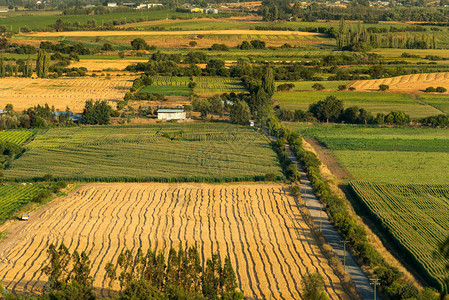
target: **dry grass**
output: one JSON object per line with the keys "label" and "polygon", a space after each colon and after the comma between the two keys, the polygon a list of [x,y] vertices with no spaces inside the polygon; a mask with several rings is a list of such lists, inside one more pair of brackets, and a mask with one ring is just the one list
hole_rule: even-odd
{"label": "dry grass", "polygon": [[117,101],[123,99],[124,95],[132,85],[132,82],[135,77],[129,76],[118,77],[114,76],[109,79],[105,77],[87,77],[52,79],[22,78],[0,78],[0,107],[2,108],[9,103],[13,104],[14,110],[19,111],[38,105],[42,105],[46,103],[51,106],[54,105],[55,109],[64,110],[67,106],[74,112],[82,112],[86,100],[92,99],[95,100],[105,100],[110,101],[112,106]]}
{"label": "dry grass", "polygon": [[358,91],[375,91],[379,90],[379,85],[383,84],[389,86],[389,91],[393,92],[412,93],[423,92],[426,88],[430,86],[435,87],[440,86],[445,87],[449,89],[449,72],[443,72],[441,73],[432,73],[414,74],[395,77],[378,79],[370,80],[361,80],[355,81],[349,84],[348,87],[354,87]]}
{"label": "dry grass", "polygon": [[[119,254],[125,247],[134,251],[139,247],[146,249],[150,247],[167,252],[170,247],[178,247],[179,243],[197,246],[203,259],[211,257],[212,252],[219,252],[221,256],[229,255],[238,276],[239,287],[247,297],[258,299],[301,299],[300,285],[301,277],[307,270],[323,274],[325,281],[325,288],[331,299],[348,299],[341,283],[317,245],[310,228],[302,218],[294,199],[287,192],[287,186],[268,184],[241,184],[217,185],[195,184],[115,184],[90,184],[78,189],[65,198],[55,202],[31,215],[31,220],[26,223],[15,223],[8,228],[9,234],[0,246],[0,280],[10,292],[39,292],[47,278],[39,272],[47,258],[46,250],[49,244],[63,242],[72,250],[85,251],[90,254],[95,289],[103,296],[110,295],[108,283],[105,279],[104,265],[109,261],[116,263]],[[115,284],[114,290],[120,288]]]}
{"label": "dry grass", "polygon": [[82,59],[78,62],[72,62],[70,67],[84,67],[91,71],[99,70],[101,71],[109,69],[120,71],[124,69],[129,65],[141,62],[145,63],[148,60],[121,60],[101,59]]}

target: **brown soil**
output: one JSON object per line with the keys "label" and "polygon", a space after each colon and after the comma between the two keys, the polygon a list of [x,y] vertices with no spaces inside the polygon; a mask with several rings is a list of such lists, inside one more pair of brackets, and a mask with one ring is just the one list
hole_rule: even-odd
{"label": "brown soil", "polygon": [[[342,285],[318,247],[310,229],[302,218],[294,199],[288,194],[286,186],[270,184],[235,184],[217,185],[186,183],[182,184],[160,184],[154,183],[136,184],[116,183],[111,184],[89,184],[76,190],[66,197],[58,200],[32,214],[28,222],[16,222],[8,227],[9,235],[0,245],[0,281],[10,291],[18,293],[40,291],[48,278],[39,271],[47,260],[46,250],[51,243],[59,244],[63,242],[70,250],[86,251],[90,256],[95,289],[102,296],[110,296],[109,282],[105,280],[104,266],[108,262],[116,263],[119,254],[125,247],[136,252],[137,248],[162,250],[167,253],[170,247],[178,247],[179,243],[197,246],[203,259],[209,258],[213,252],[219,252],[221,257],[229,255],[238,277],[239,287],[247,297],[258,299],[301,299],[300,284],[301,277],[307,270],[324,275],[326,291],[331,299],[350,299],[343,291]],[[112,290],[118,290],[119,286],[115,283]]]}
{"label": "brown soil", "polygon": [[146,62],[146,60],[118,60],[98,59],[83,59],[78,62],[72,62],[69,67],[84,67],[91,71],[102,71],[110,69],[117,71],[121,71],[129,65],[134,64],[140,62]]}
{"label": "brown soil", "polygon": [[306,138],[306,140],[314,149],[320,158],[321,161],[326,165],[330,172],[332,174],[340,181],[345,181],[349,180],[354,179],[351,174],[344,169],[339,163],[337,159],[331,151],[316,140],[311,138]]}
{"label": "brown soil", "polygon": [[21,111],[37,105],[44,105],[46,102],[49,106],[53,106],[59,110],[65,110],[67,106],[74,112],[82,112],[86,100],[105,100],[109,101],[111,105],[115,106],[116,102],[123,99],[124,95],[132,85],[133,81],[136,76],[113,76],[109,78],[103,77],[85,77],[69,78],[49,79],[27,78],[0,78],[0,107],[5,107],[6,104],[11,103],[16,111]]}
{"label": "brown soil", "polygon": [[442,72],[440,73],[432,73],[414,74],[395,77],[370,80],[358,80],[349,84],[348,87],[354,87],[358,91],[378,91],[381,84],[388,85],[391,92],[414,93],[423,93],[426,88],[430,86],[435,87],[439,86],[446,87],[449,91],[449,72]]}

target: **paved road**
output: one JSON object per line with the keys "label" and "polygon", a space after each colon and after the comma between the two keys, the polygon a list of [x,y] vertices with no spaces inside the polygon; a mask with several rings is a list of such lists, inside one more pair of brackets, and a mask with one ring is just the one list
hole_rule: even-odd
{"label": "paved road", "polygon": [[[312,220],[316,226],[321,228],[323,235],[341,261],[345,261],[347,273],[351,276],[352,281],[354,282],[361,297],[369,300],[374,299],[374,289],[369,280],[358,265],[349,251],[344,249],[344,244],[342,238],[330,222],[327,214],[324,210],[323,206],[313,193],[313,189],[306,173],[298,162],[287,144],[286,149],[290,154],[290,159],[297,164],[299,170],[301,175],[301,181],[300,185],[301,189],[301,194],[305,204],[310,213]],[[382,299],[378,294],[376,299]]]}

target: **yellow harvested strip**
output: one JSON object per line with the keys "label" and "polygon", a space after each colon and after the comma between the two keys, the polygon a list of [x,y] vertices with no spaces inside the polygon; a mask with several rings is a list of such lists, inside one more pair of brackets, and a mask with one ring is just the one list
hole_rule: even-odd
{"label": "yellow harvested strip", "polygon": [[[47,279],[40,271],[47,259],[46,251],[51,242],[58,245],[62,242],[72,250],[85,251],[90,255],[95,288],[101,296],[109,296],[114,294],[105,278],[104,266],[108,262],[117,262],[118,255],[125,247],[134,251],[141,247],[145,250],[149,247],[167,252],[171,246],[178,247],[180,243],[197,246],[203,259],[209,258],[213,252],[219,252],[222,257],[229,255],[238,276],[239,287],[248,298],[300,299],[301,275],[307,271],[318,272],[324,276],[326,291],[332,299],[348,299],[339,280],[318,248],[309,228],[303,220],[294,200],[283,185],[253,184],[235,184],[219,185],[197,184],[121,183],[117,184],[89,184],[32,214],[29,222],[21,222],[10,225],[8,238],[0,244],[0,282],[10,291],[19,293],[40,291]],[[116,291],[120,288],[116,284],[111,287]]]}
{"label": "yellow harvested strip", "polygon": [[87,99],[111,101],[113,105],[117,101],[122,99],[133,83],[135,76],[113,76],[109,78],[103,77],[84,77],[68,78],[50,79],[28,78],[0,78],[0,107],[5,107],[6,104],[11,103],[16,111],[21,111],[40,104],[41,105],[47,104],[54,107],[58,110],[64,110],[68,106],[73,112],[82,112]]}
{"label": "yellow harvested strip", "polygon": [[352,82],[348,87],[354,87],[358,91],[375,91],[379,89],[379,85],[384,84],[389,85],[389,90],[399,92],[423,92],[426,88],[431,86],[434,87],[441,86],[447,88],[449,91],[449,73],[445,72],[440,73],[432,73],[416,74],[400,76],[396,77],[379,79],[369,80],[360,80]]}
{"label": "yellow harvested strip", "polygon": [[34,33],[20,34],[21,36],[40,37],[58,37],[63,36],[67,37],[90,36],[157,36],[166,35],[164,36],[173,35],[242,35],[246,34],[255,35],[280,35],[284,36],[286,35],[309,36],[320,36],[323,34],[310,32],[286,31],[279,31],[249,30],[196,30],[194,31],[78,31],[56,32],[38,32]]}

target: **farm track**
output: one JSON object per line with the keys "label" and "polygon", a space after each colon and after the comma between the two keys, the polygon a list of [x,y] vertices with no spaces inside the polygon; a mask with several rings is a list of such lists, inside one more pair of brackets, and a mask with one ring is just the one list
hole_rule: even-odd
{"label": "farm track", "polygon": [[20,293],[35,293],[40,291],[47,279],[40,271],[47,259],[46,250],[51,243],[58,244],[63,242],[72,250],[85,251],[90,255],[95,288],[101,296],[114,296],[119,287],[115,283],[111,290],[105,276],[104,266],[109,261],[116,263],[119,254],[125,247],[135,252],[140,246],[145,250],[149,247],[167,252],[171,246],[177,248],[180,244],[196,245],[200,251],[203,261],[218,251],[222,257],[229,255],[238,276],[239,286],[247,297],[258,299],[300,299],[300,278],[307,270],[324,274],[325,288],[331,299],[348,299],[339,280],[320,251],[307,225],[303,220],[294,200],[283,185],[250,184],[230,185],[184,184],[121,184],[88,184],[67,196],[36,212],[27,223],[13,223],[8,229],[9,237],[0,244],[0,282],[10,291]]}

